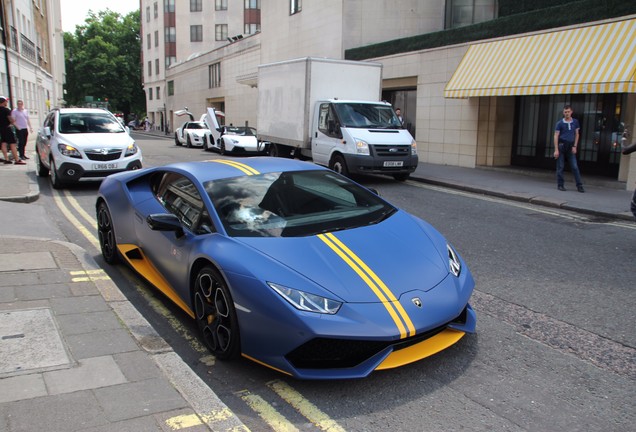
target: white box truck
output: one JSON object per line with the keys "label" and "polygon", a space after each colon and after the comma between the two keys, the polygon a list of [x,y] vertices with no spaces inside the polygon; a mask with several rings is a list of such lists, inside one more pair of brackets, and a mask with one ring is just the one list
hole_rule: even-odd
{"label": "white box truck", "polygon": [[258,69],[258,98],[257,127],[259,138],[264,141],[270,141],[269,154],[273,156],[306,158],[346,175],[376,173],[391,175],[398,180],[405,180],[416,169],[418,162],[416,143],[408,131],[403,127],[390,104],[381,101],[382,64],[377,63],[306,57],[282,62],[260,65]]}

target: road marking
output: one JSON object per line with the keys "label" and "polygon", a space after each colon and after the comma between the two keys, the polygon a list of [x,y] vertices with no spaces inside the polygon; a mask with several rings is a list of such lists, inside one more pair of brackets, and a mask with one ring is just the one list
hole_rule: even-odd
{"label": "road marking", "polygon": [[317,407],[306,399],[298,392],[284,382],[276,380],[266,384],[283,399],[293,407],[313,424],[320,429],[327,432],[345,432],[345,430]]}
{"label": "road marking", "polygon": [[296,427],[283,416],[271,405],[261,397],[253,394],[247,390],[234,393],[243,400],[254,411],[274,430],[278,432],[295,432],[300,430]]}
{"label": "road marking", "polygon": [[71,276],[76,276],[72,278],[72,282],[84,282],[102,280],[111,280],[109,276],[105,273],[103,269],[96,270],[92,270],[84,271],[85,270],[77,271],[70,271]]}
{"label": "road marking", "polygon": [[64,194],[66,198],[74,209],[88,222],[89,226],[95,230],[97,230],[97,223],[96,219],[87,213],[70,193],[70,192],[65,189]]}
{"label": "road marking", "polygon": [[53,197],[57,205],[60,210],[64,215],[80,232],[92,245],[99,250],[101,250],[98,239],[74,216],[66,206],[63,201],[61,195],[55,190],[53,190]]}
{"label": "road marking", "polygon": [[202,420],[195,414],[190,414],[188,415],[181,415],[170,418],[165,421],[165,424],[172,430],[178,430],[201,425],[203,424]]}

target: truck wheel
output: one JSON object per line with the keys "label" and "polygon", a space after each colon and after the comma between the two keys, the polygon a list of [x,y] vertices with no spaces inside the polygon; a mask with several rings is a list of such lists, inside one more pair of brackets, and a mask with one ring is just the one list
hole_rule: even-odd
{"label": "truck wheel", "polygon": [[398,181],[405,181],[409,178],[410,174],[408,173],[401,173],[397,174],[393,174],[393,178]]}
{"label": "truck wheel", "polygon": [[338,173],[344,176],[348,176],[349,174],[347,166],[345,161],[342,155],[338,154],[336,154],[331,159],[329,168]]}
{"label": "truck wheel", "polygon": [[269,147],[269,156],[276,157],[286,158],[290,158],[291,156],[291,148],[287,146],[271,143]]}

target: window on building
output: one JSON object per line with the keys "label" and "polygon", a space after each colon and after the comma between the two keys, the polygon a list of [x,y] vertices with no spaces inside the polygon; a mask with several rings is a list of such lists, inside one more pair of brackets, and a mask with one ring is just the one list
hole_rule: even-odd
{"label": "window on building", "polygon": [[216,63],[209,66],[209,88],[216,88],[221,86],[221,65],[220,63]]}
{"label": "window on building", "polygon": [[175,0],[164,0],[164,12],[169,13],[174,12],[175,10]]}
{"label": "window on building", "polygon": [[171,65],[176,63],[176,56],[166,56],[165,59],[165,68],[167,68]]}
{"label": "window on building", "polygon": [[154,89],[150,88],[148,90],[148,96],[149,100],[153,100],[153,90]]}
{"label": "window on building", "polygon": [[216,25],[215,26],[215,40],[218,41],[223,41],[227,39],[228,35],[228,25],[226,24],[218,24]]}
{"label": "window on building", "polygon": [[302,8],[302,0],[290,0],[290,15],[297,14],[295,13],[301,12]]}
{"label": "window on building", "polygon": [[227,0],[215,0],[215,10],[219,11],[220,10],[227,10]]}
{"label": "window on building", "polygon": [[158,75],[159,75],[159,59],[155,59],[155,74]]}
{"label": "window on building", "polygon": [[247,9],[260,9],[261,0],[244,0],[244,8]]}
{"label": "window on building", "polygon": [[446,28],[455,28],[478,23],[494,19],[497,15],[497,0],[446,0]]}
{"label": "window on building", "polygon": [[154,17],[155,19],[158,18],[158,2],[154,2]]}
{"label": "window on building", "polygon": [[146,8],[146,22],[150,22],[150,6],[149,6],[147,7]]}
{"label": "window on building", "polygon": [[174,81],[172,80],[167,82],[167,95],[169,96],[173,96],[174,94]]}
{"label": "window on building", "polygon": [[201,25],[191,25],[190,28],[190,38],[191,42],[201,42],[203,39],[202,31],[203,26]]}
{"label": "window on building", "polygon": [[150,34],[147,34],[147,49],[150,50],[151,48],[151,39]]}
{"label": "window on building", "polygon": [[202,0],[190,0],[190,12],[198,12],[202,11]]}
{"label": "window on building", "polygon": [[254,34],[260,32],[260,24],[245,24],[244,27],[244,34]]}
{"label": "window on building", "polygon": [[152,76],[152,61],[148,61],[148,76]]}
{"label": "window on building", "polygon": [[164,42],[168,43],[172,43],[176,42],[176,28],[174,27],[165,27],[164,32],[165,39]]}
{"label": "window on building", "polygon": [[154,33],[154,43],[155,47],[158,47],[159,43],[159,32],[157,29]]}
{"label": "window on building", "polygon": [[161,95],[160,91],[160,87],[158,85],[155,90],[156,92],[156,98],[157,100],[161,99],[160,95]]}

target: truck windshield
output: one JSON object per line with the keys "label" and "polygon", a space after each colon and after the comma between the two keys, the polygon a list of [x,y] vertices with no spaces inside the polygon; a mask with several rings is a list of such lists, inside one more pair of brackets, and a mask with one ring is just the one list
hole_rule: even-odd
{"label": "truck windshield", "polygon": [[234,237],[299,237],[349,229],[379,223],[396,212],[396,208],[384,201],[376,194],[354,183],[342,176],[327,170],[278,172],[224,179],[207,182],[204,186],[227,233]]}
{"label": "truck windshield", "polygon": [[335,110],[343,127],[360,128],[371,128],[392,129],[401,128],[401,124],[394,111],[392,106],[383,104],[359,103],[333,103]]}

